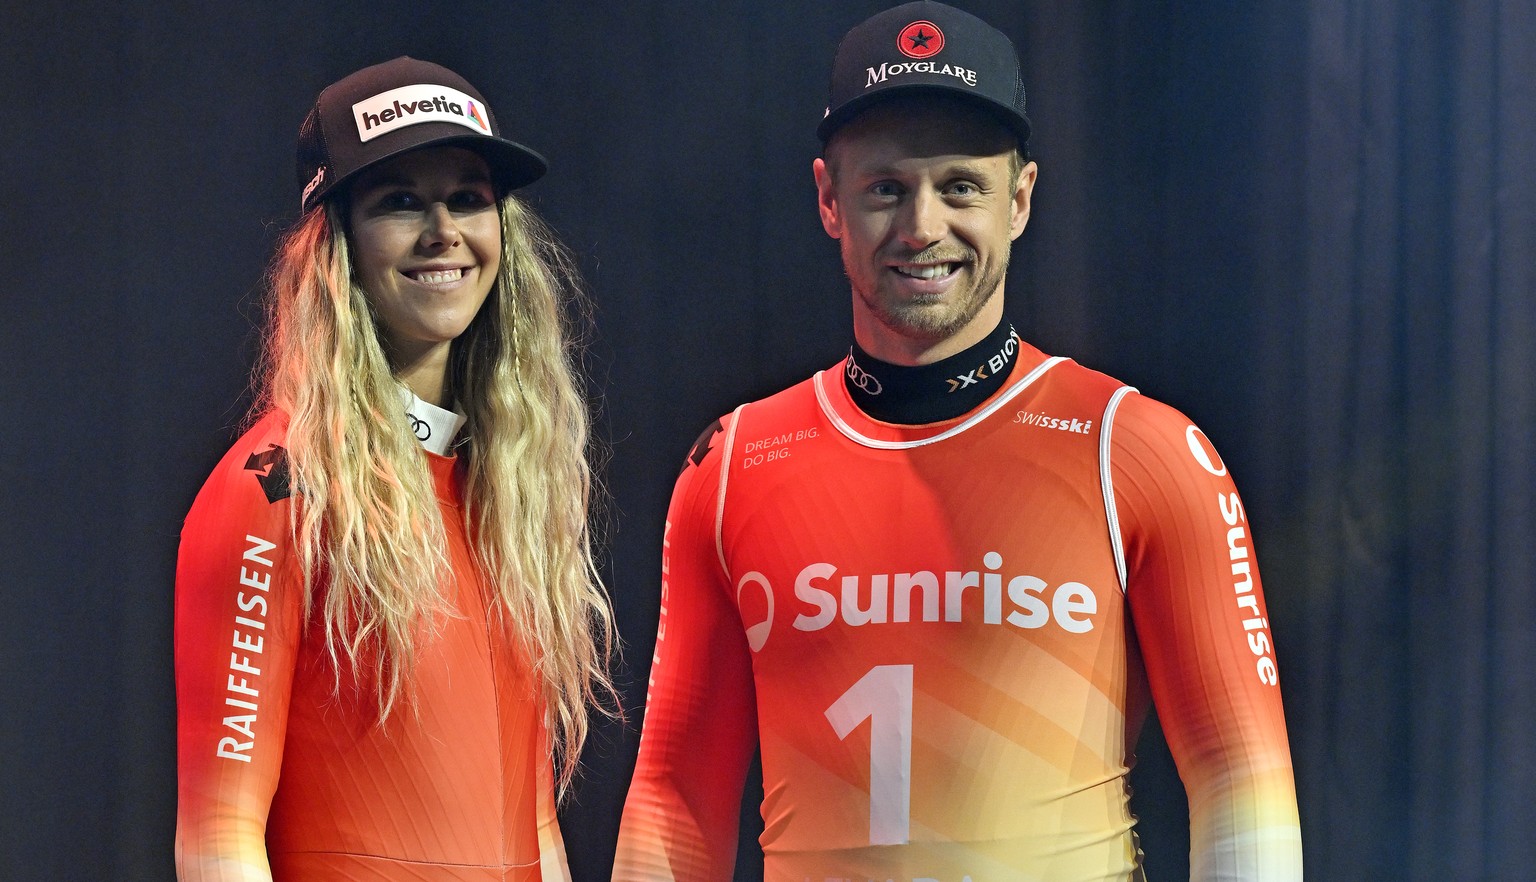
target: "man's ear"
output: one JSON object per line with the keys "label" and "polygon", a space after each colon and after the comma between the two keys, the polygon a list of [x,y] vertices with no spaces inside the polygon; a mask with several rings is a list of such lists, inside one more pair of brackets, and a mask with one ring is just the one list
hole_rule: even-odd
{"label": "man's ear", "polygon": [[831,174],[823,158],[816,158],[813,162],[813,173],[817,189],[817,197],[819,213],[824,229],[831,238],[840,239],[842,235],[842,223]]}
{"label": "man's ear", "polygon": [[1016,239],[1024,230],[1029,218],[1032,192],[1037,177],[1038,169],[1035,162],[1031,161],[1025,163],[1020,170],[1013,195],[1010,225],[1010,239]]}

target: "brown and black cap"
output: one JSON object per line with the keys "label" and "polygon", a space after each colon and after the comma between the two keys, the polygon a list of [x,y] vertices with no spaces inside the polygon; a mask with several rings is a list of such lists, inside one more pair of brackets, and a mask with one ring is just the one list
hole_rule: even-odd
{"label": "brown and black cap", "polygon": [[353,73],[322,90],[300,129],[297,150],[297,179],[302,192],[300,209],[306,212],[364,169],[404,153],[429,146],[464,146],[482,154],[501,193],[531,183],[546,173],[547,161],[536,151],[503,137],[503,132],[480,92],[458,74],[437,64],[404,56]]}

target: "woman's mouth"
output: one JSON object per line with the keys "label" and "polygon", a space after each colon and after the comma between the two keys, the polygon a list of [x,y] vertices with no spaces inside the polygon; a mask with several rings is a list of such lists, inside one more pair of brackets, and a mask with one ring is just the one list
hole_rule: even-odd
{"label": "woman's mouth", "polygon": [[407,276],[420,283],[433,285],[450,283],[460,280],[465,272],[464,268],[440,270],[421,270],[406,272]]}

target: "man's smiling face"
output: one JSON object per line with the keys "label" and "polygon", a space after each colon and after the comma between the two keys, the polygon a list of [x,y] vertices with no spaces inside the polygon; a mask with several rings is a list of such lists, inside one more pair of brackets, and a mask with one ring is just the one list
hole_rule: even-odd
{"label": "man's smiling face", "polygon": [[1003,288],[1011,244],[1027,223],[1035,166],[1019,163],[1012,134],[988,116],[957,101],[929,98],[900,98],[878,104],[837,131],[815,168],[822,222],[829,235],[839,240],[844,266],[852,288],[855,322],[861,344],[877,355],[883,346],[871,347],[864,334],[905,338],[904,348],[930,349],[954,338],[957,350],[985,335],[1001,319]]}

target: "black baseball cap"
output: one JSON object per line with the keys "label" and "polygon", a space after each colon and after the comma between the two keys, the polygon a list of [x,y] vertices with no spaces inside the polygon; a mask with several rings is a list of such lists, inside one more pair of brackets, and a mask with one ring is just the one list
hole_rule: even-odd
{"label": "black baseball cap", "polygon": [[954,97],[973,103],[994,115],[1014,133],[1022,150],[1031,134],[1016,49],[1007,36],[971,14],[933,0],[918,0],[878,13],[851,29],[840,42],[834,59],[828,108],[816,132],[824,144],[838,128],[875,103],[900,95],[927,93]]}
{"label": "black baseball cap", "polygon": [[307,211],[363,169],[404,153],[424,147],[453,145],[471,148],[482,154],[501,192],[529,184],[544,174],[548,163],[538,152],[506,138],[480,92],[459,75],[437,64],[404,56],[354,72],[322,90],[300,128],[297,150],[297,180],[301,190],[301,211]]}

